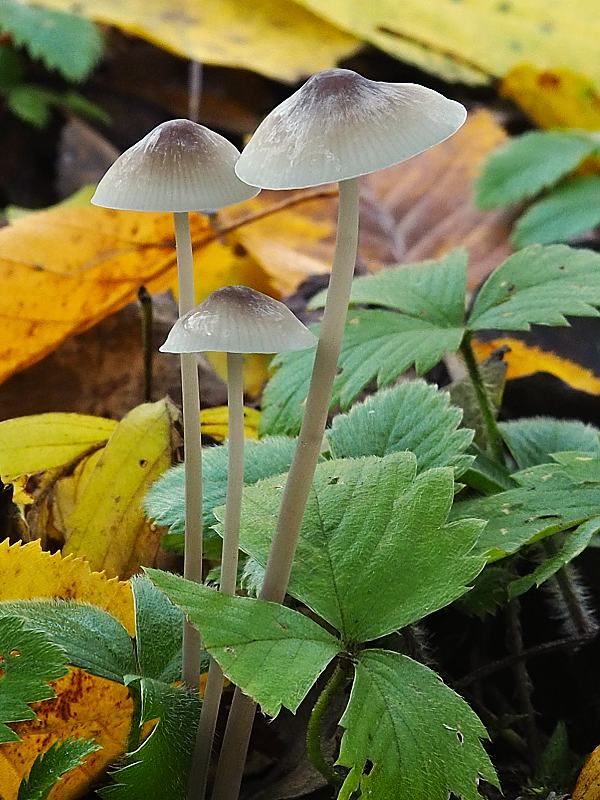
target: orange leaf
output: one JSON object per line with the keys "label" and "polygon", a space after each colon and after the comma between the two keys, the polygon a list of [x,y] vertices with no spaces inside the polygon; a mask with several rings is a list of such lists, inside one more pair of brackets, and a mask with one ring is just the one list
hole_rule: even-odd
{"label": "orange leaf", "polygon": [[600,800],[600,745],[592,753],[586,762],[578,777],[574,791],[572,796],[574,800]]}

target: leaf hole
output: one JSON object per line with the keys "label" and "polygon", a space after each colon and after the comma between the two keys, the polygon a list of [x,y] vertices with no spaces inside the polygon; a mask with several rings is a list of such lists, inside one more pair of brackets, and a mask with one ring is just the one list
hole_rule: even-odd
{"label": "leaf hole", "polygon": [[363,774],[366,776],[370,775],[374,767],[374,763],[370,760],[365,761],[365,765],[363,770]]}
{"label": "leaf hole", "polygon": [[333,476],[328,479],[328,485],[334,485],[338,484],[339,480],[339,477],[335,476]]}
{"label": "leaf hole", "polygon": [[464,743],[464,736],[461,731],[457,730],[456,733],[457,738],[460,744],[463,745]]}
{"label": "leaf hole", "polygon": [[9,656],[12,658],[17,658],[21,656],[22,655],[20,651],[16,649],[14,649],[9,652]]}
{"label": "leaf hole", "polygon": [[145,468],[147,465],[148,461],[145,459],[140,459],[139,464],[139,465],[141,468]]}
{"label": "leaf hole", "polygon": [[230,654],[235,654],[235,648],[231,646],[225,646],[224,648],[224,652]]}

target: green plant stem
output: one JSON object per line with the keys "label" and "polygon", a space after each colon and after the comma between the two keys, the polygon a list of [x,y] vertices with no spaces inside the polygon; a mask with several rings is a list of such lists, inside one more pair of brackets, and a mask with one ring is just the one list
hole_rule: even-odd
{"label": "green plant stem", "polygon": [[152,297],[143,285],[138,292],[138,300],[140,304],[143,359],[144,373],[144,383],[143,402],[148,403],[152,402],[153,372],[153,349],[152,344],[153,312]]}
{"label": "green plant stem", "polygon": [[[358,178],[340,182],[340,187],[336,246],[329,287],[304,416],[295,455],[287,478],[275,533],[271,547],[260,598],[281,603],[286,592],[301,525],[325,430],[345,325],[357,253],[359,212],[359,189]],[[213,800],[235,800],[239,794],[256,704],[236,688],[227,724],[217,770]]]}
{"label": "green plant stem", "polygon": [[[228,475],[220,585],[220,591],[234,596],[236,589],[242,497],[244,474],[244,419],[243,396],[243,355],[235,353],[227,353],[228,406]],[[221,669],[215,660],[211,658],[197,733],[195,749],[196,754],[190,775],[188,800],[204,800],[214,737],[224,680]]]}
{"label": "green plant stem", "polygon": [[[180,354],[183,410],[185,471],[185,519],[184,578],[198,582],[202,582],[202,463],[200,421],[200,404],[197,362],[195,354]],[[192,249],[188,213],[183,212],[174,214],[179,286],[179,315],[183,315],[193,308],[195,300]],[[200,668],[200,657],[201,643],[199,633],[189,622],[184,621],[182,678],[185,685],[191,690],[197,691]]]}
{"label": "green plant stem", "polygon": [[338,786],[342,784],[342,778],[326,760],[322,751],[322,739],[325,715],[335,694],[343,684],[345,673],[342,667],[338,664],[327,682],[312,711],[308,725],[306,738],[308,755],[312,764],[325,779],[333,786]]}
{"label": "green plant stem", "polygon": [[521,658],[513,665],[513,670],[520,706],[526,721],[526,735],[532,765],[536,765],[540,751],[539,735],[535,720],[535,710],[531,699],[532,686],[528,670],[523,657],[524,650],[520,617],[520,602],[515,599],[510,602],[507,607],[507,617],[508,627],[507,632],[509,644],[513,654]]}
{"label": "green plant stem", "polygon": [[503,440],[497,423],[492,405],[479,368],[471,342],[471,336],[467,333],[464,337],[460,349],[481,410],[492,454],[499,464],[505,466]]}

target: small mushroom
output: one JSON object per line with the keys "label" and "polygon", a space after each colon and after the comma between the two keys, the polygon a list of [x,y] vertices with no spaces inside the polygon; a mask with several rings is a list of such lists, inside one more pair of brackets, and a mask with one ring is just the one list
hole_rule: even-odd
{"label": "small mushroom", "polygon": [[[227,352],[229,443],[227,488],[221,570],[220,591],[235,595],[239,545],[239,538],[244,468],[243,353],[274,353],[305,349],[316,345],[317,339],[293,314],[285,305],[259,292],[245,286],[228,286],[214,292],[200,305],[176,321],[160,351],[174,353]],[[204,797],[209,762],[223,684],[223,675],[216,661],[211,660],[198,729],[196,749],[199,760],[194,765],[190,779],[196,797]]]}
{"label": "small mushroom", "polygon": [[[313,76],[297,91],[272,111],[259,126],[237,162],[235,171],[242,180],[261,188],[284,189],[311,187],[334,181],[339,181],[339,204],[336,248],[319,340],[298,446],[287,480],[260,598],[281,602],[285,596],[302,521],[326,423],[343,335],[357,251],[359,204],[358,177],[404,161],[441,142],[456,132],[467,118],[464,106],[428,88],[414,84],[389,83],[369,80],[350,70],[330,69]],[[230,800],[238,795],[252,719],[250,699],[236,691],[228,721],[216,776],[213,800]]]}
{"label": "small mushroom", "polygon": [[[240,153],[229,141],[205,127],[185,119],[177,119],[160,124],[119,157],[102,178],[92,199],[93,204],[111,209],[150,212],[173,212],[174,220],[179,286],[179,311],[182,316],[194,306],[195,298],[192,248],[189,221],[189,211],[211,211],[254,197],[259,191],[238,180],[233,169]],[[202,500],[201,445],[199,415],[200,406],[197,364],[194,355],[182,354],[181,361],[186,487],[186,508],[184,573],[188,579],[202,581]],[[197,688],[200,664],[200,640],[194,627],[184,623],[183,680],[187,686]]]}

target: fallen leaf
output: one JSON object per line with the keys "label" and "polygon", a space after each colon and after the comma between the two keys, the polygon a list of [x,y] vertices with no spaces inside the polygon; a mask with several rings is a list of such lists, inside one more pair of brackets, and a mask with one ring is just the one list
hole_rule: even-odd
{"label": "fallen leaf", "polygon": [[108,766],[120,758],[126,750],[133,717],[133,702],[127,688],[121,684],[91,675],[78,668],[71,668],[68,675],[51,683],[57,697],[30,706],[37,715],[36,719],[11,726],[23,741],[0,745],[0,784],[2,791],[2,800],[16,800],[21,779],[27,775],[39,752],[46,750],[55,742],[71,737],[94,739],[102,748],[89,757],[81,767],[66,774],[59,784],[49,795],[48,800],[76,800],[92,787],[105,772]]}
{"label": "fallen leaf", "polygon": [[528,63],[513,67],[504,78],[500,86],[500,95],[512,100],[541,128],[571,128],[594,131],[600,130],[600,96],[597,84],[585,75],[566,68],[542,69]]}
{"label": "fallen leaf", "polygon": [[134,609],[130,583],[107,577],[104,573],[93,572],[89,563],[84,559],[43,551],[38,541],[25,544],[17,543],[11,546],[7,539],[0,543],[0,602],[15,600],[27,600],[36,598],[74,600],[98,606],[114,616],[127,630],[131,636],[135,635]]}
{"label": "fallen leaf", "polygon": [[[219,406],[202,410],[200,415],[201,421],[201,428],[202,434],[208,436],[217,442],[223,442],[228,436],[228,406]],[[244,406],[244,430],[245,438],[252,439],[258,439],[258,430],[260,418],[260,412],[256,409],[251,408]]]}
{"label": "fallen leaf", "polygon": [[573,800],[600,800],[600,746],[597,746],[591,754],[582,769],[577,779],[576,785],[573,791]]}
{"label": "fallen leaf", "polygon": [[349,0],[298,0],[302,5],[335,25],[373,44],[397,58],[412,63],[449,81],[478,84],[488,82],[491,77],[501,77],[517,64],[526,59],[541,69],[565,66],[589,75],[596,83],[600,83],[600,61],[597,56],[597,44],[600,33],[600,21],[594,0],[582,0],[577,7],[577,14],[568,3],[548,3],[543,0],[529,0],[525,3],[501,2],[494,0],[438,0],[434,3],[423,3],[419,0],[406,0],[401,4],[382,0],[360,3]]}
{"label": "fallen leaf", "polygon": [[173,424],[178,418],[178,412],[168,399],[155,403],[142,405],[135,408],[119,423],[88,478],[72,512],[65,520],[65,553],[85,557],[95,570],[104,570],[111,576],[129,576],[141,565],[153,563],[160,545],[160,531],[148,523],[141,508],[141,501],[149,487],[173,462],[173,456],[178,443]]}
{"label": "fallen leaf", "polygon": [[81,0],[75,4],[70,0],[36,0],[34,4],[61,11],[72,11],[106,25],[113,25],[128,33],[145,38],[155,44],[178,55],[203,63],[254,70],[274,79],[294,82],[314,72],[335,66],[338,60],[349,57],[361,47],[361,42],[296,4],[285,0],[254,0],[251,14],[244,0],[204,0],[200,6],[193,0],[154,0],[119,2],[112,0]]}

